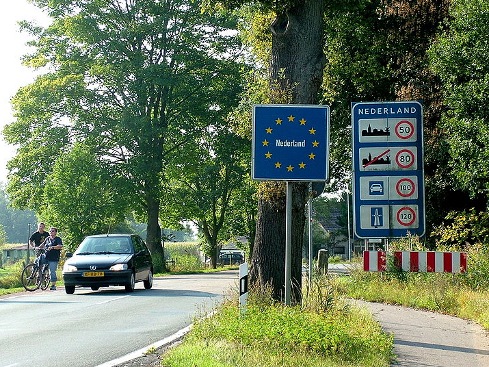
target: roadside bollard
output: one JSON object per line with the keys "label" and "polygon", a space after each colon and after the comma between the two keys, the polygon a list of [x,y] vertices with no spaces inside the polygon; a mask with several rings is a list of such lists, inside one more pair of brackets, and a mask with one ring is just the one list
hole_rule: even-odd
{"label": "roadside bollard", "polygon": [[239,265],[239,303],[240,309],[242,314],[246,311],[246,307],[248,294],[248,265],[245,261],[245,263]]}
{"label": "roadside bollard", "polygon": [[317,263],[318,273],[321,275],[325,275],[328,271],[328,265],[329,251],[326,249],[320,249],[318,252],[318,258]]}

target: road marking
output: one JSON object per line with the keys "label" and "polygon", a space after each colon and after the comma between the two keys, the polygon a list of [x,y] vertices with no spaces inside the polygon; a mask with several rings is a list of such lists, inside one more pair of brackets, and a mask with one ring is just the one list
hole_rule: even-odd
{"label": "road marking", "polygon": [[126,362],[145,355],[148,350],[157,349],[163,346],[170,344],[174,342],[188,333],[193,325],[189,325],[170,336],[148,346],[133,352],[121,357],[96,366],[97,367],[112,367]]}
{"label": "road marking", "polygon": [[97,303],[94,304],[99,305],[110,303],[114,301],[115,301],[125,298],[130,297],[127,295],[123,296],[117,297],[101,302]]}

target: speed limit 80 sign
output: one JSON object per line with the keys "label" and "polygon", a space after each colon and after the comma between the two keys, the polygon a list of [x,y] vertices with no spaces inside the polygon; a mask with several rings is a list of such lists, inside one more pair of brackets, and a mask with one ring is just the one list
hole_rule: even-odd
{"label": "speed limit 80 sign", "polygon": [[412,234],[423,235],[425,230],[423,154],[422,107],[418,102],[369,102],[352,104],[353,164],[354,220],[356,238],[384,238],[405,236],[408,232]]}

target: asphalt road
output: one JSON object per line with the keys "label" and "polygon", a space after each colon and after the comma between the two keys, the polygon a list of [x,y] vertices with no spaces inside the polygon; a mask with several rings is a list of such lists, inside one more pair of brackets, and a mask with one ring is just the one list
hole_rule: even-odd
{"label": "asphalt road", "polygon": [[0,367],[42,366],[47,367],[90,367],[97,366],[155,343],[166,337],[174,334],[191,324],[194,318],[212,311],[214,307],[231,288],[238,288],[238,271],[229,271],[210,274],[198,274],[163,277],[155,279],[153,289],[146,291],[141,283],[137,283],[135,293],[126,293],[123,287],[103,288],[95,293],[88,288],[77,288],[74,295],[67,295],[62,287],[55,291],[45,291],[27,292],[0,298]]}

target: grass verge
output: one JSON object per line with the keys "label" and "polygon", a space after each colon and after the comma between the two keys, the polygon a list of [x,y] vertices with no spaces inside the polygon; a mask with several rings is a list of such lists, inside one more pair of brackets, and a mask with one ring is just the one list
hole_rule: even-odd
{"label": "grass verge", "polygon": [[393,337],[384,333],[368,311],[350,306],[338,300],[328,303],[328,309],[309,303],[307,307],[286,307],[280,304],[268,303],[252,300],[243,314],[237,304],[228,300],[211,317],[198,319],[191,331],[180,345],[163,355],[162,365],[166,367],[186,367],[190,366],[209,367],[298,367],[341,367],[375,367],[389,366],[392,356]]}
{"label": "grass verge", "polygon": [[351,276],[338,279],[339,291],[349,297],[369,301],[395,304],[447,314],[474,321],[489,331],[489,290],[475,290],[467,286],[463,274],[423,273],[405,273],[401,274],[389,273],[371,273],[359,271],[354,271]]}

